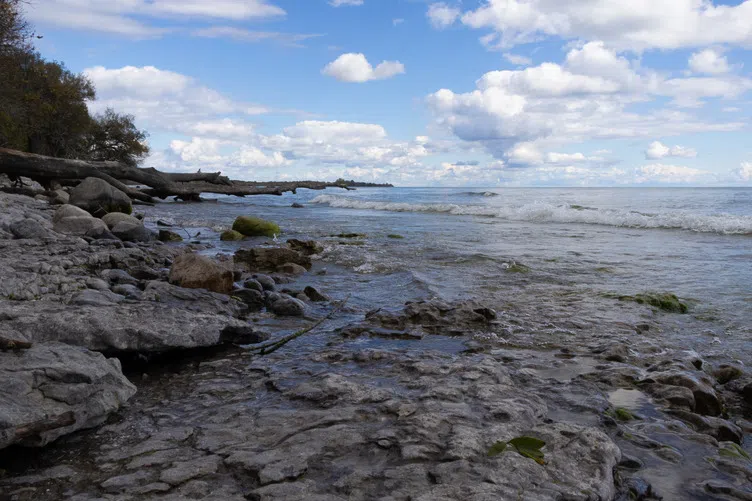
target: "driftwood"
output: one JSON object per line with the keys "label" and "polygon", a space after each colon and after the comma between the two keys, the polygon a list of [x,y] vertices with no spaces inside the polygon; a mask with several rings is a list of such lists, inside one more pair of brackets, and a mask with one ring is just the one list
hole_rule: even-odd
{"label": "driftwood", "polygon": [[[299,188],[319,190],[331,187],[350,188],[341,184],[309,181],[289,182],[261,182],[233,181],[219,173],[165,173],[152,168],[139,168],[116,162],[99,162],[56,158],[0,148],[0,174],[7,174],[13,178],[24,177],[30,178],[44,185],[49,185],[52,181],[68,185],[71,180],[80,180],[90,177],[100,178],[129,195],[132,199],[145,202],[154,202],[153,197],[163,199],[170,197],[183,200],[200,200],[201,193],[212,193],[242,197],[252,195],[281,195],[285,192],[294,192]],[[133,184],[146,187],[137,189]]]}

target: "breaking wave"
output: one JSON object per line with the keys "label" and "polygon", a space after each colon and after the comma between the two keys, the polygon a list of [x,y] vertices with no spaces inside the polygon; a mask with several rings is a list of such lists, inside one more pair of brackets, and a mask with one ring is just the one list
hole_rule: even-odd
{"label": "breaking wave", "polygon": [[471,196],[475,196],[492,197],[499,196],[499,194],[494,192],[489,191],[486,191],[482,192],[463,192],[462,195]]}
{"label": "breaking wave", "polygon": [[752,216],[746,216],[726,214],[708,215],[696,214],[678,211],[652,214],[621,210],[589,208],[585,211],[581,206],[559,205],[537,202],[515,207],[496,207],[450,204],[415,204],[400,202],[371,201],[336,195],[319,195],[310,202],[337,208],[405,212],[442,213],[457,215],[470,215],[490,217],[513,221],[527,221],[541,223],[575,223],[634,228],[661,229],[680,229],[706,233],[752,235]]}

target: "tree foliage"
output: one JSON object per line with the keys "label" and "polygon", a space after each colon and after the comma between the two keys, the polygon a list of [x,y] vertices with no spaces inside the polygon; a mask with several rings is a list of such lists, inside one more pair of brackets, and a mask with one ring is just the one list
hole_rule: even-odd
{"label": "tree foliage", "polygon": [[132,166],[149,151],[144,141],[147,135],[134,126],[133,117],[108,110],[101,116],[91,117],[86,103],[95,98],[94,86],[85,75],[73,73],[59,62],[45,60],[30,44],[34,34],[24,19],[20,7],[23,0],[0,0],[0,103],[0,146],[55,157],[122,161]]}

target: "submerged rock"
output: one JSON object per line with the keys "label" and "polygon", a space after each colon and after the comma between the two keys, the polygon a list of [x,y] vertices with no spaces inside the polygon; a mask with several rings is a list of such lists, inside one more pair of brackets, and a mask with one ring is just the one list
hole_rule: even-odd
{"label": "submerged rock", "polygon": [[182,242],[183,240],[182,236],[170,230],[160,229],[158,235],[158,240],[162,242]]}
{"label": "submerged rock", "polygon": [[132,214],[132,206],[130,198],[123,192],[101,179],[89,177],[83,181],[70,192],[70,204],[76,206],[85,210],[96,217],[100,217],[112,212],[119,212],[127,214]]}
{"label": "submerged rock", "polygon": [[290,248],[303,254],[309,256],[319,254],[324,250],[322,245],[317,242],[312,240],[306,241],[295,239],[288,239],[287,243]]}
{"label": "submerged rock", "polygon": [[247,216],[239,216],[233,224],[232,230],[233,230],[245,236],[261,236],[272,237],[281,233],[280,227],[276,224],[259,218]]}
{"label": "submerged rock", "polygon": [[285,263],[285,264],[278,266],[276,270],[280,273],[283,273],[289,275],[297,276],[305,274],[308,271],[304,267],[294,263]]}
{"label": "submerged rock", "polygon": [[135,394],[136,389],[123,375],[118,361],[90,351],[56,343],[49,343],[18,352],[0,352],[0,449],[16,443],[26,446],[41,447],[62,436],[81,429],[97,426]]}
{"label": "submerged rock", "polygon": [[170,283],[186,288],[205,289],[215,292],[224,293],[228,293],[232,291],[233,287],[233,272],[207,257],[196,254],[186,254],[176,258],[170,270],[169,279]]}
{"label": "submerged rock", "polygon": [[245,265],[250,271],[274,271],[280,266],[289,263],[297,264],[308,270],[312,267],[311,259],[294,250],[282,247],[257,247],[259,248],[241,249],[235,252],[235,262]]}
{"label": "submerged rock", "polygon": [[220,241],[240,241],[244,239],[244,235],[238,231],[232,230],[227,230],[222,232],[220,236]]}

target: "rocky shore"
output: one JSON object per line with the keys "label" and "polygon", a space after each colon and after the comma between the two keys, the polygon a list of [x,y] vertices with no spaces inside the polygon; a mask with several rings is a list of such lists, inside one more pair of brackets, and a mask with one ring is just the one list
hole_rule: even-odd
{"label": "rocky shore", "polygon": [[[166,226],[150,229],[132,213],[131,201],[94,179],[75,188],[36,198],[0,193],[0,469],[0,500],[306,500],[509,500],[752,499],[752,464],[748,456],[752,383],[748,369],[737,363],[714,363],[660,340],[662,311],[648,321],[630,313],[652,308],[640,302],[625,303],[625,321],[577,320],[538,315],[533,307],[487,304],[473,300],[450,303],[433,299],[367,311],[346,305],[325,330],[264,357],[236,346],[257,344],[304,327],[330,313],[333,300],[343,300],[349,289],[319,291],[304,278],[320,272],[320,245],[312,241],[247,240],[233,255],[222,255],[205,245],[183,242],[179,230]],[[246,220],[233,225],[238,234],[259,227]],[[488,454],[497,443],[507,444],[499,455]]]}

